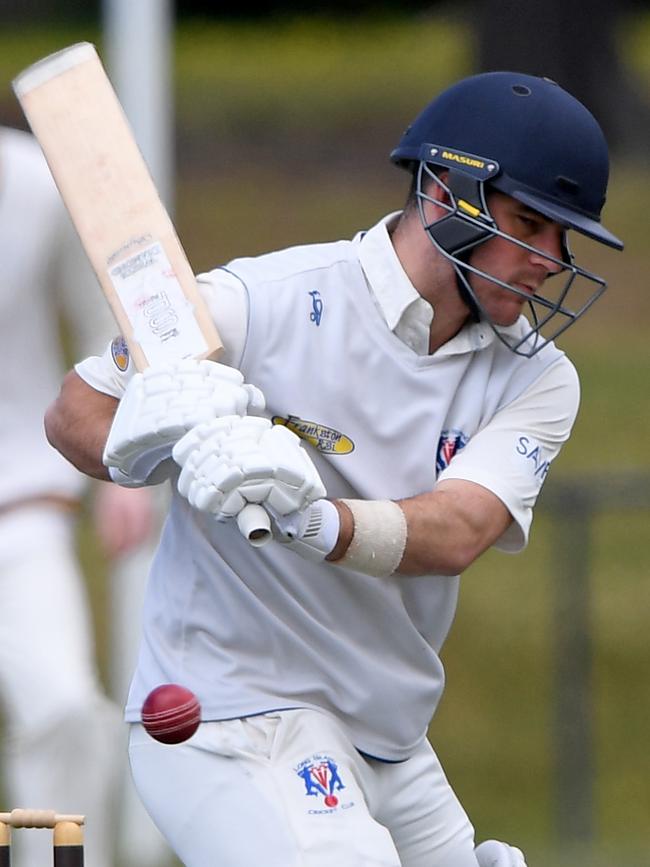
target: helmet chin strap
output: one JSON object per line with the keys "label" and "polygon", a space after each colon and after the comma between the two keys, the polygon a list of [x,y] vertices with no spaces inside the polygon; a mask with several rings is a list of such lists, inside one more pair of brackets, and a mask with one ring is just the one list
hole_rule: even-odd
{"label": "helmet chin strap", "polygon": [[[446,216],[432,223],[424,225],[425,230],[437,246],[452,256],[463,261],[467,260],[476,246],[493,236],[494,222],[487,208],[484,195],[484,186],[481,180],[449,168],[446,187],[451,196],[454,207]],[[459,271],[458,266],[454,264],[457,288],[463,302],[469,310],[472,320],[478,322],[481,318],[480,310]],[[485,228],[467,220],[464,215],[468,215],[475,220],[484,220]],[[421,190],[423,167],[420,165],[418,189]]]}
{"label": "helmet chin strap", "polygon": [[456,278],[456,287],[462,301],[469,310],[471,320],[478,323],[481,319],[481,314],[477,304],[476,303],[465,282],[461,277],[458,267],[454,265],[454,267]]}

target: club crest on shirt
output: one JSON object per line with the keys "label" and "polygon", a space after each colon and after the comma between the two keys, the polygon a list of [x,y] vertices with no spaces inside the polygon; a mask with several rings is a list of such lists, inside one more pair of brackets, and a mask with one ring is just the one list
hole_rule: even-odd
{"label": "club crest on shirt", "polygon": [[448,467],[453,457],[467,444],[469,437],[461,431],[456,429],[442,430],[438,445],[436,460],[436,469],[438,473]]}
{"label": "club crest on shirt", "polygon": [[354,801],[342,805],[339,795],[346,787],[341,778],[337,764],[330,756],[323,754],[315,754],[301,761],[294,769],[295,773],[302,779],[305,787],[305,797],[323,798],[322,803],[326,809],[308,810],[311,813],[331,812],[339,807],[343,809],[353,806]]}
{"label": "club crest on shirt", "polygon": [[115,365],[119,371],[124,372],[127,370],[129,363],[129,352],[124,336],[120,335],[113,339],[111,346],[111,355]]}
{"label": "club crest on shirt", "polygon": [[286,426],[297,435],[308,442],[322,453],[333,455],[343,455],[351,453],[354,449],[354,444],[350,438],[332,428],[320,424],[316,422],[304,420],[296,416],[290,415],[286,417],[278,416],[272,416],[272,423]]}

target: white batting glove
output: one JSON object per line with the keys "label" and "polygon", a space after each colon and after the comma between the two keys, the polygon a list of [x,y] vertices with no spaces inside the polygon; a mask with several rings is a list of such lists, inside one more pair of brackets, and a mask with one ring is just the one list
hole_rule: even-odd
{"label": "white batting glove", "polygon": [[190,430],[202,423],[221,416],[244,415],[250,410],[256,411],[264,409],[264,398],[260,390],[244,383],[242,374],[233,368],[207,360],[184,359],[178,362],[152,367],[132,377],[118,406],[104,450],[103,462],[109,469],[112,479],[122,485],[134,487],[163,480],[164,474],[154,472],[164,460],[170,458],[173,445]]}
{"label": "white batting glove", "polygon": [[518,848],[502,842],[494,840],[489,840],[483,842],[475,848],[475,855],[480,867],[527,867],[523,852]]}
{"label": "white batting glove", "polygon": [[273,424],[265,418],[230,416],[199,425],[185,435],[173,448],[172,457],[182,468],[178,481],[178,490],[196,509],[213,514],[219,521],[237,516],[248,503],[259,504],[279,515],[300,511],[312,502],[325,496],[325,489],[314,465],[297,435],[284,426]]}

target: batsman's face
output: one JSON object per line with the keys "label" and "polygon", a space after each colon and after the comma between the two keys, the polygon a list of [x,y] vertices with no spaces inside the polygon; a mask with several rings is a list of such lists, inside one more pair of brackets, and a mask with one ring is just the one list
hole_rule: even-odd
{"label": "batsman's face", "polygon": [[561,265],[546,256],[561,260],[563,252],[563,228],[509,196],[494,191],[488,198],[488,205],[499,229],[506,234],[535,248],[534,252],[498,236],[476,247],[469,263],[478,270],[514,287],[523,294],[518,294],[476,274],[470,275],[470,283],[485,311],[496,325],[505,326],[514,324],[520,315],[528,297],[539,291],[547,278],[563,270]]}

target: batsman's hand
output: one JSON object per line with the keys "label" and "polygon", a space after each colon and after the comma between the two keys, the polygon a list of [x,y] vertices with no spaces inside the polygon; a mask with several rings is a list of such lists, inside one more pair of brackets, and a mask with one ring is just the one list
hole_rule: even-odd
{"label": "batsman's hand", "polygon": [[527,867],[523,852],[518,848],[502,842],[494,840],[488,840],[483,842],[475,848],[475,855],[480,867]]}
{"label": "batsman's hand", "polygon": [[222,416],[243,416],[249,411],[261,411],[264,407],[263,393],[254,386],[244,383],[242,374],[234,368],[207,360],[184,359],[180,361],[150,368],[132,377],[118,406],[104,450],[103,462],[109,469],[113,480],[128,487],[136,487],[161,481],[169,474],[160,472],[160,465],[170,458],[173,445],[196,426]]}
{"label": "batsman's hand", "polygon": [[172,457],[182,468],[178,481],[178,490],[196,509],[213,514],[219,521],[236,516],[249,504],[261,505],[273,514],[284,515],[303,510],[312,502],[325,496],[325,488],[315,467],[299,438],[285,426],[274,425],[266,418],[230,416],[199,425],[184,436],[173,448]]}

